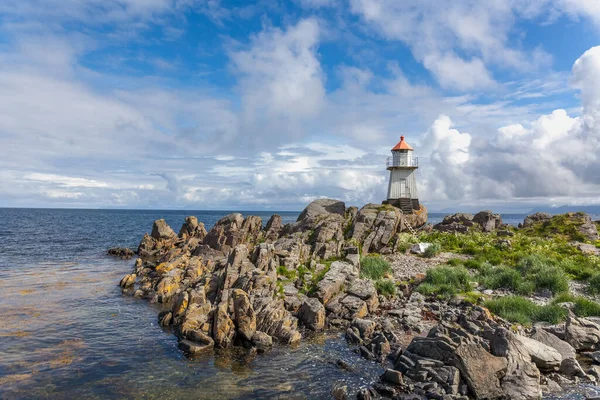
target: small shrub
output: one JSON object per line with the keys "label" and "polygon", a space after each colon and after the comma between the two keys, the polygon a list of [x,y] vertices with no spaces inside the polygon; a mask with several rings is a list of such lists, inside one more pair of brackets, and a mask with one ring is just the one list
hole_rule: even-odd
{"label": "small shrub", "polygon": [[430,258],[432,258],[439,254],[442,248],[440,244],[438,243],[432,243],[424,250],[423,255],[423,257]]}
{"label": "small shrub", "polygon": [[588,290],[590,294],[595,295],[599,294],[600,292],[600,273],[595,273],[589,280],[589,285]]}
{"label": "small shrub", "polygon": [[514,268],[504,266],[494,267],[489,265],[480,270],[478,277],[479,282],[485,287],[489,289],[504,289],[517,290],[522,284],[523,279],[520,273]]}
{"label": "small shrub", "polygon": [[465,260],[464,266],[469,269],[479,270],[482,266],[482,262],[479,261],[474,259],[470,259],[466,261]]}
{"label": "small shrub", "polygon": [[461,259],[453,258],[446,262],[447,265],[452,266],[458,266],[463,264],[463,261]]}
{"label": "small shrub", "polygon": [[555,261],[536,254],[524,257],[517,263],[517,267],[525,276],[525,280],[532,282],[536,290],[543,289],[548,289],[554,294],[568,291],[568,278],[566,274],[561,268],[554,265]]}
{"label": "small shrub", "polygon": [[362,257],[360,262],[361,266],[360,277],[371,279],[376,281],[381,279],[387,274],[391,272],[392,270],[389,263],[385,259],[379,255],[367,255],[369,256]]}
{"label": "small shrub", "polygon": [[391,297],[395,295],[396,293],[396,287],[393,281],[387,279],[383,279],[375,282],[375,286],[377,290],[378,293],[387,297]]}
{"label": "small shrub", "polygon": [[530,300],[526,298],[518,296],[508,296],[486,301],[484,304],[490,311],[509,321],[525,325],[530,325],[534,322],[543,321],[555,324],[565,319],[568,311],[558,305],[551,305],[541,306],[534,303]]}
{"label": "small shrub", "polygon": [[468,292],[472,290],[470,283],[470,277],[467,271],[464,267],[452,267],[442,266],[434,268],[428,270],[424,281],[417,289],[418,292],[424,295],[435,295],[444,298],[449,298],[461,292]]}

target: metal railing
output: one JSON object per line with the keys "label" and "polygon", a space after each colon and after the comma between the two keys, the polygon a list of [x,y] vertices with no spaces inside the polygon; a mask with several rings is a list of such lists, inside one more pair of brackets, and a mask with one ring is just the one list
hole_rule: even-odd
{"label": "metal railing", "polygon": [[386,167],[418,167],[418,157],[415,157],[410,160],[395,159],[392,157],[388,157],[386,161]]}

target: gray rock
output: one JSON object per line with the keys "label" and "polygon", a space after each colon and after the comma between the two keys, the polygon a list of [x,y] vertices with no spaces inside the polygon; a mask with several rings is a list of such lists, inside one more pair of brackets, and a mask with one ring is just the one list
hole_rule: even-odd
{"label": "gray rock", "polygon": [[272,346],[273,342],[271,336],[265,333],[260,331],[256,331],[252,337],[251,340],[252,345],[256,348],[258,352],[264,352]]}
{"label": "gray rock", "polygon": [[154,222],[152,230],[151,237],[157,240],[167,240],[175,238],[177,236],[170,226],[168,225],[164,219],[159,219]]}
{"label": "gray rock", "polygon": [[179,348],[187,354],[194,355],[213,350],[213,346],[206,344],[202,344],[196,343],[192,341],[184,339],[184,340],[179,341]]}
{"label": "gray rock", "polygon": [[586,351],[595,350],[598,348],[600,341],[600,326],[590,320],[583,318],[579,318],[569,315],[566,322],[565,329],[565,340],[578,351]]}
{"label": "gray rock", "polygon": [[562,355],[555,349],[539,341],[519,335],[514,335],[514,339],[520,343],[530,355],[532,360],[540,370],[547,371],[557,371],[561,365],[562,361]]}
{"label": "gray rock", "polygon": [[339,261],[334,261],[329,270],[321,281],[317,285],[316,295],[325,305],[334,296],[340,292],[346,281],[358,277],[358,272],[354,266],[348,263]]}
{"label": "gray rock", "polygon": [[360,338],[364,339],[371,338],[374,332],[376,327],[376,323],[372,320],[356,318],[352,322],[352,327],[357,328]]}
{"label": "gray rock", "polygon": [[234,289],[232,292],[235,320],[238,334],[245,340],[250,341],[256,331],[256,317],[250,300],[246,292],[240,289]]}
{"label": "gray rock", "polygon": [[540,385],[540,373],[538,369],[531,360],[531,355],[525,346],[515,338],[516,335],[504,328],[497,328],[491,339],[490,344],[492,354],[500,357],[504,357],[507,362],[506,372],[501,381],[503,395],[513,399],[537,400],[541,398],[542,392]]}
{"label": "gray rock", "polygon": [[536,326],[533,331],[531,338],[553,348],[558,351],[561,355],[563,359],[572,358],[576,357],[576,352],[574,348],[568,343],[557,336],[542,329]]}
{"label": "gray rock", "polygon": [[502,224],[502,220],[500,214],[495,214],[488,210],[482,211],[478,213],[473,217],[472,221],[480,225],[484,232],[491,232],[499,228]]}
{"label": "gray rock", "polygon": [[397,385],[403,385],[404,383],[402,373],[396,370],[390,369],[386,369],[384,373],[382,374],[381,379],[381,380]]}
{"label": "gray rock", "polygon": [[552,215],[548,213],[544,212],[538,212],[531,215],[525,217],[523,224],[523,228],[525,228],[529,227],[533,225],[537,222],[548,220],[552,218]]}
{"label": "gray rock", "polygon": [[560,367],[559,372],[567,376],[572,377],[576,376],[582,378],[586,376],[585,372],[584,372],[579,363],[574,357],[570,358],[567,358],[563,360]]}
{"label": "gray rock", "polygon": [[300,308],[298,317],[301,322],[308,328],[312,330],[320,330],[324,328],[325,324],[325,308],[318,299],[314,298],[307,298],[302,304],[301,308]]}
{"label": "gray rock", "polygon": [[338,200],[323,198],[325,199],[319,199],[312,202],[305,208],[299,216],[297,220],[299,222],[308,219],[317,217],[322,215],[329,214],[337,214],[344,217],[346,208],[344,203]]}

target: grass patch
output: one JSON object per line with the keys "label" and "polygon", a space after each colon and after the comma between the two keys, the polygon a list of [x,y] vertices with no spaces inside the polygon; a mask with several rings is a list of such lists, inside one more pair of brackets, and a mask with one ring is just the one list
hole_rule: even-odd
{"label": "grass patch", "polygon": [[528,326],[534,322],[543,321],[555,324],[560,322],[566,318],[567,314],[567,310],[557,305],[551,305],[541,306],[534,303],[528,299],[520,296],[508,296],[486,301],[484,304],[491,312],[509,321]]}
{"label": "grass patch", "polygon": [[292,280],[296,279],[297,275],[297,271],[295,270],[288,270],[285,266],[281,265],[277,268],[277,274],[280,276],[286,277],[288,279]]}
{"label": "grass patch", "polygon": [[369,255],[362,257],[360,262],[361,266],[360,274],[361,278],[367,278],[376,281],[381,279],[387,274],[392,272],[390,265],[382,256],[378,255]]}
{"label": "grass patch", "polygon": [[396,287],[393,281],[387,279],[383,279],[375,282],[375,286],[377,290],[378,293],[387,297],[391,297],[395,295],[396,293]]}
{"label": "grass patch", "polygon": [[554,261],[539,255],[529,255],[521,259],[517,264],[517,269],[525,276],[524,280],[530,282],[534,286],[536,290],[544,289],[548,289],[554,294],[568,291],[568,278],[565,272],[560,267],[556,266]]}
{"label": "grass patch", "polygon": [[567,293],[563,293],[555,298],[551,304],[556,304],[568,302],[571,302],[575,304],[573,311],[578,317],[600,316],[600,305],[596,302],[590,300],[582,296],[576,296]]}
{"label": "grass patch", "polygon": [[589,285],[588,290],[590,294],[595,295],[600,294],[600,273],[595,273],[589,280]]}
{"label": "grass patch", "polygon": [[440,253],[442,249],[442,246],[438,243],[432,243],[424,250],[423,255],[423,257],[429,258],[433,258],[434,257]]}
{"label": "grass patch", "polygon": [[442,266],[427,270],[425,281],[417,287],[417,291],[424,295],[434,295],[445,299],[450,298],[459,293],[466,292],[470,292],[472,289],[470,283],[470,277],[467,271],[464,267],[455,267]]}

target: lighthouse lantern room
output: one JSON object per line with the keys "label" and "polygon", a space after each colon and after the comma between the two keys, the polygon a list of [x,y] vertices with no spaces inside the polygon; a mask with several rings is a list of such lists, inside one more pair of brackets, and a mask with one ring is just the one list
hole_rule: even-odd
{"label": "lighthouse lantern room", "polygon": [[390,172],[387,199],[383,204],[390,204],[399,208],[405,213],[412,214],[413,210],[418,210],[420,206],[419,204],[415,173],[418,168],[418,158],[413,156],[414,149],[406,143],[402,135],[400,141],[391,149],[392,157],[387,158],[387,168]]}

